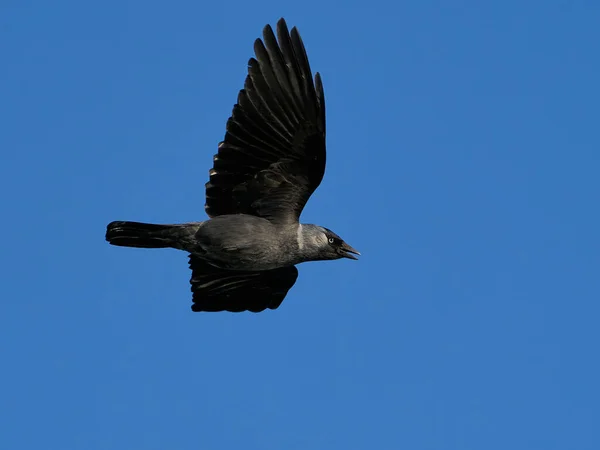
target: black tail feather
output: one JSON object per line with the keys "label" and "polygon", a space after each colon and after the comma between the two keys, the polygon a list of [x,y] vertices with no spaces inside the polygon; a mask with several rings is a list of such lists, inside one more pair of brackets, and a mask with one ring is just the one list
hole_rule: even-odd
{"label": "black tail feather", "polygon": [[174,225],[164,225],[125,221],[115,221],[107,224],[106,239],[111,245],[121,246],[143,248],[165,248],[172,247],[174,243],[173,237],[174,237],[173,231]]}

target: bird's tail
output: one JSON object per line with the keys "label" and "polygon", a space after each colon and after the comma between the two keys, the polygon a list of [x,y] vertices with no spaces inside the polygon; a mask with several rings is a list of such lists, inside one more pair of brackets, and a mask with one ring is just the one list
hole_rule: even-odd
{"label": "bird's tail", "polygon": [[172,247],[177,248],[178,239],[181,233],[180,231],[181,225],[164,225],[125,221],[115,221],[107,224],[106,239],[111,245],[142,248],[165,248]]}

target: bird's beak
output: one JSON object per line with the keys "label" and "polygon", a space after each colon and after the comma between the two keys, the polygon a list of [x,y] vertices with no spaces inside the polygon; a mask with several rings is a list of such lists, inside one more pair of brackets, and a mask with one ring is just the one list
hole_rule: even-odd
{"label": "bird's beak", "polygon": [[352,254],[358,255],[360,256],[359,252],[349,245],[346,243],[344,241],[340,247],[340,254],[341,256],[349,259],[358,260],[358,258]]}

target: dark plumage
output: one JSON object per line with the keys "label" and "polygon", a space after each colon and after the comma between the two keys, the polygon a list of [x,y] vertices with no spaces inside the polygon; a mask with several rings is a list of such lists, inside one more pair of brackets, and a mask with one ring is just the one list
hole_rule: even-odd
{"label": "dark plumage", "polygon": [[345,258],[356,259],[357,252],[332,231],[319,226],[299,223],[300,216],[307,201],[322,181],[326,162],[325,137],[325,104],[323,86],[319,73],[313,78],[304,46],[296,27],[289,31],[283,18],[277,24],[277,40],[269,24],[263,29],[263,40],[257,39],[254,45],[256,58],[250,58],[247,78],[227,123],[225,138],[219,145],[206,187],[206,211],[210,220],[183,224],[161,225],[118,221],[107,225],[106,240],[114,245],[147,248],[176,248],[190,253],[191,287],[193,294],[193,311],[259,311],[278,308],[299,274],[295,266],[301,262]]}

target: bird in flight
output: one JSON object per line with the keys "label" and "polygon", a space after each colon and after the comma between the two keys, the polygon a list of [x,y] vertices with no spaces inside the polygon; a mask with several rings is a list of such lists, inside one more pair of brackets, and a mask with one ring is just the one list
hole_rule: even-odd
{"label": "bird in flight", "polygon": [[277,39],[270,25],[263,27],[263,39],[256,39],[254,44],[255,58],[249,59],[247,76],[226,125],[225,137],[219,144],[205,188],[207,221],[179,224],[151,224],[128,221],[115,221],[107,224],[106,239],[111,245],[142,248],[173,248],[190,253],[192,310],[196,312],[241,311],[259,312],[278,308],[298,277],[297,263],[345,258],[354,259],[360,254],[332,231],[324,227],[311,224],[300,224],[300,215],[306,203],[323,179],[326,162],[326,130],[324,90],[319,72],[313,77],[303,42],[296,27],[290,32],[283,17],[276,25]]}

